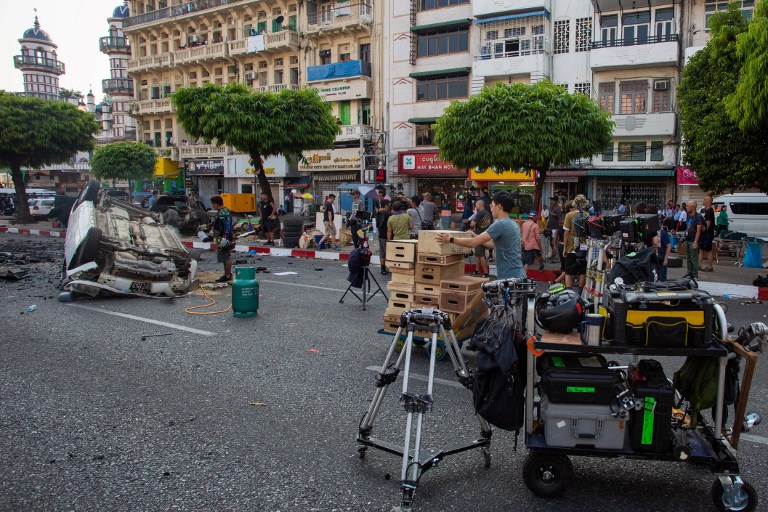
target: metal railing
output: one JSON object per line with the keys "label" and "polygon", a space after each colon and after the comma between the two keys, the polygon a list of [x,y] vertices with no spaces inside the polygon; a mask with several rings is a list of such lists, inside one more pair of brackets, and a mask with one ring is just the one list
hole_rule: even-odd
{"label": "metal railing", "polygon": [[679,40],[679,34],[670,34],[658,37],[654,36],[629,38],[627,39],[615,39],[604,41],[592,41],[590,44],[590,49],[594,49],[614,47],[633,46],[640,45],[653,44],[667,42],[675,42]]}
{"label": "metal railing", "polygon": [[41,57],[34,55],[16,55],[14,58],[14,66],[18,69],[22,67],[34,67],[48,69],[60,74],[65,74],[65,67],[64,63],[57,60],[45,57]]}
{"label": "metal railing", "polygon": [[106,50],[126,50],[130,49],[129,40],[124,37],[106,36],[100,38],[99,43],[99,47],[102,52]]}
{"label": "metal railing", "polygon": [[308,26],[330,26],[360,20],[367,23],[372,22],[373,10],[371,4],[362,3],[336,7],[332,9],[326,9],[307,14]]}
{"label": "metal railing", "polygon": [[181,16],[213,8],[224,6],[230,4],[244,3],[249,0],[196,0],[184,4],[165,7],[159,9],[134,16],[129,17],[123,20],[123,27],[125,28],[152,22]]}
{"label": "metal railing", "polygon": [[102,80],[102,89],[104,92],[121,91],[128,91],[133,92],[133,79],[129,78],[119,78],[115,79],[106,79]]}
{"label": "metal railing", "polygon": [[503,39],[487,41],[479,46],[475,55],[475,60],[484,60],[502,58],[510,58],[521,57],[551,53],[549,41],[542,36],[532,36],[527,38],[521,38],[507,41]]}

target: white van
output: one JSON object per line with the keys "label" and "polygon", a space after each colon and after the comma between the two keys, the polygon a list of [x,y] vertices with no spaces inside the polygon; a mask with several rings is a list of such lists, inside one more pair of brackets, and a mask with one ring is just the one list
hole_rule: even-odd
{"label": "white van", "polygon": [[720,196],[712,200],[716,210],[723,205],[727,206],[727,210],[729,221],[729,231],[742,232],[755,237],[768,238],[768,195],[761,193],[735,193]]}

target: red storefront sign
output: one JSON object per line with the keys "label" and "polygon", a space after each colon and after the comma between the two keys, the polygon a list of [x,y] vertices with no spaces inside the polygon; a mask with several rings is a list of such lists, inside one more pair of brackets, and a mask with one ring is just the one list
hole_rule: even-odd
{"label": "red storefront sign", "polygon": [[452,175],[465,174],[465,171],[457,168],[451,163],[439,159],[437,150],[428,152],[399,152],[398,157],[398,166],[400,174],[415,174],[444,175],[448,174]]}
{"label": "red storefront sign", "polygon": [[693,170],[687,167],[683,166],[677,166],[677,185],[694,185],[698,186],[699,182],[698,178]]}

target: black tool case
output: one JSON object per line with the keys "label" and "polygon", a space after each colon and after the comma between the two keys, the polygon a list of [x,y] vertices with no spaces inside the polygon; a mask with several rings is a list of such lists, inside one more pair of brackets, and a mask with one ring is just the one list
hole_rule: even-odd
{"label": "black tool case", "polygon": [[641,452],[651,452],[659,454],[670,453],[672,446],[672,430],[671,426],[672,410],[674,403],[674,391],[665,374],[660,364],[654,360],[640,360],[636,371],[630,372],[630,383],[635,399],[643,401],[642,409],[632,411],[630,415],[629,429],[630,444],[633,450]]}
{"label": "black tool case", "polygon": [[600,355],[584,354],[586,355],[554,353],[546,353],[537,360],[537,370],[541,379],[542,391],[551,403],[593,404],[608,405],[615,398],[622,381],[622,375],[608,368],[604,357]]}

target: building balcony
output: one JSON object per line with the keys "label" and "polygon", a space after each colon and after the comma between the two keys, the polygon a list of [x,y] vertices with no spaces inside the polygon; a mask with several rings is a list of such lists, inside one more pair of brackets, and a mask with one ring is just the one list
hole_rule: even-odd
{"label": "building balcony", "polygon": [[227,155],[227,147],[223,146],[209,145],[202,144],[198,145],[179,146],[179,158],[183,159],[187,158],[206,157],[218,157]]}
{"label": "building balcony", "polygon": [[662,38],[650,37],[644,38],[618,39],[610,41],[592,41],[590,55],[592,71],[665,66],[678,66],[680,54],[679,35],[673,34]]}
{"label": "building balcony", "polygon": [[204,11],[213,12],[226,8],[232,4],[246,4],[249,0],[197,0],[191,2],[162,8],[134,16],[129,17],[123,20],[123,28],[125,29],[141,25],[160,23],[176,18],[187,16]]}
{"label": "building balcony", "polygon": [[99,48],[102,53],[110,54],[111,53],[130,53],[130,47],[128,38],[122,37],[107,36],[105,37],[101,37],[99,41]]}
{"label": "building balcony", "polygon": [[[491,42],[481,45],[476,54],[473,66],[473,76],[478,77],[543,76],[551,76],[551,54],[549,50],[549,41],[535,40],[530,39],[514,40],[514,46],[507,41]],[[535,49],[528,49],[520,50],[521,47]]]}
{"label": "building balcony", "polygon": [[277,93],[281,91],[286,89],[295,91],[300,89],[300,86],[296,84],[276,84],[272,85],[254,86],[253,89],[257,92],[268,92]]}
{"label": "building balcony", "polygon": [[663,113],[614,115],[613,119],[616,124],[613,135],[616,137],[640,137],[673,136],[676,131],[677,120],[675,112],[665,112]]}
{"label": "building balcony", "polygon": [[129,114],[137,116],[168,113],[173,113],[175,109],[169,98],[161,98],[157,99],[153,99],[134,102],[129,109]]}
{"label": "building balcony", "polygon": [[265,51],[278,51],[288,49],[298,49],[299,45],[299,33],[293,30],[285,30],[278,32],[251,36],[237,40],[228,43],[228,55],[233,56],[249,54]]}
{"label": "building balcony", "polygon": [[473,16],[478,17],[506,14],[516,11],[538,11],[545,10],[551,13],[551,6],[552,0],[472,0],[472,12]]}
{"label": "building balcony", "polygon": [[16,55],[14,58],[14,66],[16,69],[27,70],[33,69],[53,73],[57,75],[65,74],[65,64],[55,59],[48,58],[35,55]]}
{"label": "building balcony", "polygon": [[[592,0],[592,3],[596,10],[605,13],[612,11],[620,11],[629,8],[626,1],[622,2],[622,0]],[[676,3],[680,3],[673,0],[643,0],[643,3],[650,7],[654,7],[668,5],[672,5]],[[639,9],[641,6],[637,5]]]}
{"label": "building balcony", "polygon": [[367,125],[361,125],[344,125],[340,126],[341,132],[340,134],[336,136],[336,142],[365,139],[367,140],[371,138],[373,134],[373,131],[371,127]]}
{"label": "building balcony", "polygon": [[166,67],[170,67],[173,63],[173,53],[167,53],[162,55],[150,56],[127,60],[127,70],[131,72],[137,72],[151,70]]}
{"label": "building balcony", "polygon": [[173,59],[176,65],[187,64],[192,64],[207,60],[225,59],[228,55],[228,43],[224,42],[211,44],[205,44],[175,51]]}
{"label": "building balcony", "polygon": [[326,9],[314,12],[307,13],[307,21],[306,34],[312,34],[347,31],[351,32],[358,31],[370,31],[373,18],[373,9],[370,4],[362,3],[340,6],[333,9]]}
{"label": "building balcony", "polygon": [[116,95],[124,94],[125,95],[132,95],[134,91],[133,86],[134,86],[133,79],[129,78],[120,78],[116,79],[106,79],[102,80],[102,89],[105,94]]}
{"label": "building balcony", "polygon": [[371,77],[371,63],[366,61],[358,60],[339,62],[325,65],[307,66],[307,81],[335,80],[354,77],[363,76]]}
{"label": "building balcony", "polygon": [[157,155],[162,158],[168,158],[172,160],[179,160],[179,148],[175,146],[170,146],[166,147],[162,147],[154,148]]}

